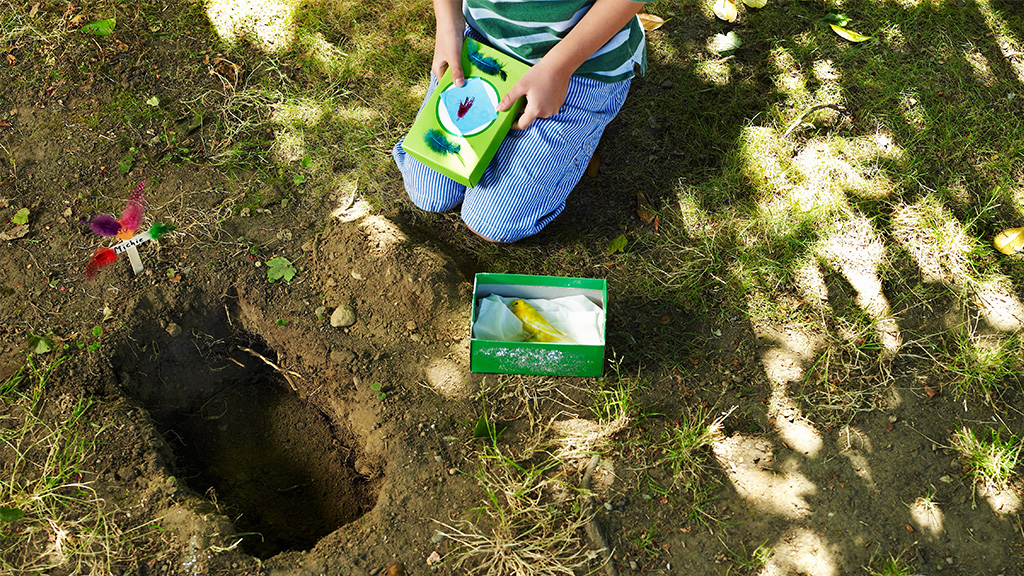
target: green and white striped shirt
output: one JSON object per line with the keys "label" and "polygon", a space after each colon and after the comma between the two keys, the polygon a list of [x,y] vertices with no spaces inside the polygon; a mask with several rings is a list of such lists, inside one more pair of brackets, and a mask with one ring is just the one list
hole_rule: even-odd
{"label": "green and white striped shirt", "polygon": [[[535,64],[579,22],[593,4],[595,0],[463,0],[463,10],[467,23],[486,38],[493,46],[530,64]],[[646,68],[646,57],[644,33],[638,19],[634,17],[629,23],[576,70],[575,75],[607,82],[615,82],[632,78],[635,65],[639,65],[642,73]]]}

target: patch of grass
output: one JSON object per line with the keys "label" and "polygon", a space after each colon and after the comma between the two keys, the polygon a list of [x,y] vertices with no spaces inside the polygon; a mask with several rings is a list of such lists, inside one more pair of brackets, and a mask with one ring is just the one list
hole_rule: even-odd
{"label": "patch of grass", "polygon": [[3,523],[4,543],[0,564],[9,574],[34,574],[55,570],[61,573],[111,573],[115,567],[124,568],[141,560],[140,550],[135,545],[145,526],[124,530],[113,519],[114,510],[97,493],[89,479],[92,475],[85,466],[93,451],[93,444],[104,429],[87,420],[93,400],[81,397],[60,408],[51,405],[44,392],[50,373],[60,364],[59,360],[41,367],[30,359],[27,366],[0,385],[0,423],[0,504],[7,512]]}
{"label": "patch of grass", "polygon": [[976,435],[970,428],[964,427],[953,434],[952,445],[969,468],[969,472],[977,484],[994,491],[1004,489],[1018,473],[1017,468],[1021,461],[1021,455],[1024,445],[1021,439],[1011,433],[1004,439],[999,430],[994,429],[981,436]]}
{"label": "patch of grass", "polygon": [[738,566],[747,570],[753,571],[761,568],[766,565],[773,555],[773,550],[767,540],[748,553],[746,546],[741,544],[742,550],[738,553],[734,552],[727,547],[725,548],[732,558],[732,562]]}
{"label": "patch of grass", "polygon": [[717,441],[723,438],[722,427],[724,420],[730,415],[734,408],[719,414],[713,414],[713,410],[699,405],[685,410],[675,422],[664,433],[657,447],[663,452],[658,464],[670,470],[673,484],[684,488],[690,493],[698,493],[709,471],[711,459],[710,448]]}
{"label": "patch of grass", "polygon": [[871,566],[867,568],[868,572],[871,576],[911,576],[914,572],[912,566],[900,556],[891,556],[887,559],[880,562],[875,566],[873,561]]}
{"label": "patch of grass", "polygon": [[579,501],[571,496],[573,490],[557,472],[561,465],[555,460],[547,460],[538,465],[519,464],[504,456],[496,446],[486,448],[476,476],[485,495],[484,504],[471,511],[474,518],[455,524],[441,523],[441,532],[455,543],[455,548],[445,558],[454,572],[465,574],[500,576],[511,574],[525,574],[541,576],[570,576],[589,564],[594,557],[583,538],[584,529],[590,518],[584,514]]}

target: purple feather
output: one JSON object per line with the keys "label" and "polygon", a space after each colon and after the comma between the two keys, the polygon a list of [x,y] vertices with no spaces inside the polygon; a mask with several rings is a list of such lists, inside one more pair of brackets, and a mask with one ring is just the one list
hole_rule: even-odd
{"label": "purple feather", "polygon": [[91,219],[88,223],[93,232],[101,236],[109,237],[116,236],[119,232],[121,228],[121,224],[111,216],[106,214],[99,214]]}

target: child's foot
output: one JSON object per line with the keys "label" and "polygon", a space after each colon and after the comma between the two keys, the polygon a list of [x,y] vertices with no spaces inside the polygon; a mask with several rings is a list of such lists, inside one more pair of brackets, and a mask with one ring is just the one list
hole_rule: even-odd
{"label": "child's foot", "polygon": [[1024,228],[1012,228],[1000,232],[995,238],[993,243],[997,250],[1005,254],[1011,255],[1024,252]]}

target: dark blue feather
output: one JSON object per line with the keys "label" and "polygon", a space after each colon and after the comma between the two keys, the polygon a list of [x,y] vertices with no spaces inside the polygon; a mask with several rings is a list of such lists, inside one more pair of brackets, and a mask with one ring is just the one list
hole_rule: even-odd
{"label": "dark blue feather", "polygon": [[507,79],[507,73],[504,71],[503,66],[499,61],[492,57],[486,56],[480,53],[477,49],[477,44],[471,43],[468,55],[470,62],[478,68],[483,73],[493,76],[499,76],[503,81]]}

